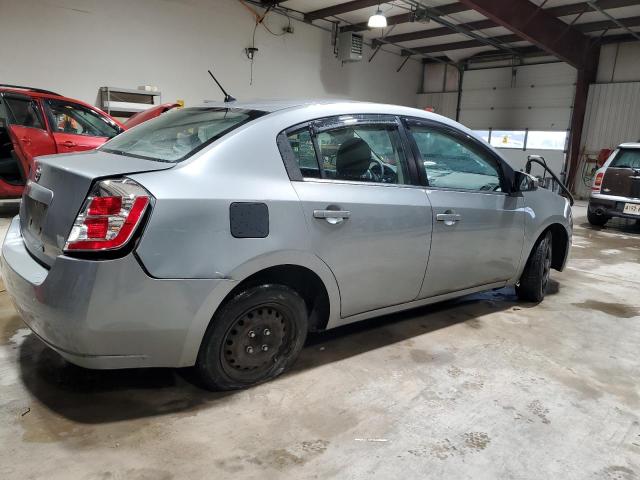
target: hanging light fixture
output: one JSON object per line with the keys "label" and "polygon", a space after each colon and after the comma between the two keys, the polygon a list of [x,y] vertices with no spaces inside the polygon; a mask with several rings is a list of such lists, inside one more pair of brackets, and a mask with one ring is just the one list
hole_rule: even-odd
{"label": "hanging light fixture", "polygon": [[368,28],[383,28],[387,27],[387,19],[381,9],[379,5],[375,14],[369,17],[368,24]]}

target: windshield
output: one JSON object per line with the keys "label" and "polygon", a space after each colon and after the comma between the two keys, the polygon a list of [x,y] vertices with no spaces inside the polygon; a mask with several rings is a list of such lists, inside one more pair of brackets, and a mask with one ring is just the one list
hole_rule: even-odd
{"label": "windshield", "polygon": [[615,157],[609,167],[620,168],[627,168],[640,169],[640,149],[621,149],[617,156]]}
{"label": "windshield", "polygon": [[182,161],[226,134],[244,124],[265,114],[260,111],[212,107],[188,108],[169,112],[125,132],[106,143],[100,150],[112,153],[159,161],[175,163]]}

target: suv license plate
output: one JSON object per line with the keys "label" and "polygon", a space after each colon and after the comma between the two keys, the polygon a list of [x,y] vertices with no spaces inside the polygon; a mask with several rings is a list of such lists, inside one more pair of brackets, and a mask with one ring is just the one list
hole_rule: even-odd
{"label": "suv license plate", "polygon": [[636,215],[640,216],[640,204],[626,203],[624,207],[623,212],[625,214]]}

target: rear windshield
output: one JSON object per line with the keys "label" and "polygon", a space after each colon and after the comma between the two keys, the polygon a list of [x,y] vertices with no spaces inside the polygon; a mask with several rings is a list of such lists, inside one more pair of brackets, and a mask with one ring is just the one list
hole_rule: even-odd
{"label": "rear windshield", "polygon": [[621,168],[627,168],[640,169],[640,149],[621,149],[610,165],[610,167]]}
{"label": "rear windshield", "polygon": [[260,111],[214,107],[198,107],[171,111],[121,134],[103,145],[100,150],[112,153],[159,161],[175,163],[182,161],[221,137],[242,125],[265,114]]}

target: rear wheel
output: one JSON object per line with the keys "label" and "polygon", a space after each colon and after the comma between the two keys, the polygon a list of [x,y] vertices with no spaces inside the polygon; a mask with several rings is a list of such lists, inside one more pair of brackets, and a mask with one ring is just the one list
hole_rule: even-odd
{"label": "rear wheel", "polygon": [[196,366],[201,379],[207,388],[214,390],[230,390],[248,387],[271,379],[282,373],[295,361],[305,341],[307,332],[307,311],[305,303],[298,293],[286,286],[273,284],[252,287],[239,293],[225,303],[215,315],[205,335],[200,349]]}
{"label": "rear wheel", "polygon": [[516,292],[520,300],[537,303],[541,302],[544,298],[550,275],[552,260],[552,232],[548,232],[539,239],[525,267],[524,271],[516,288]]}
{"label": "rear wheel", "polygon": [[589,209],[587,212],[587,217],[590,224],[596,226],[604,226],[607,222],[609,219],[607,216],[593,212]]}

